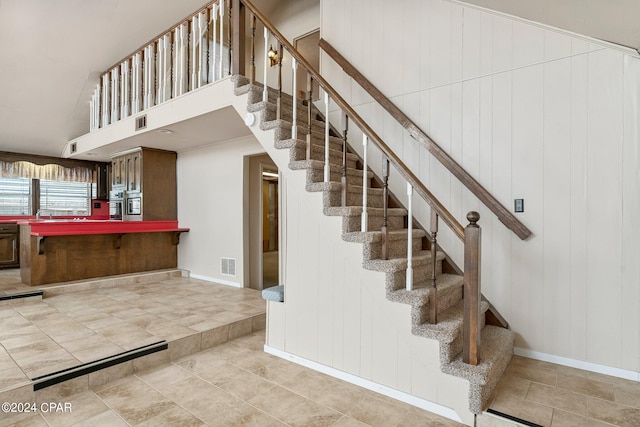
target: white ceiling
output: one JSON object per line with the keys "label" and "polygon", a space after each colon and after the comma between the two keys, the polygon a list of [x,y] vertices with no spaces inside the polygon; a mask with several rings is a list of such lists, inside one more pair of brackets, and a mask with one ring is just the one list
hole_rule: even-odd
{"label": "white ceiling", "polygon": [[[8,151],[57,156],[61,155],[67,142],[88,132],[88,103],[99,76],[106,69],[205,4],[204,0],[0,0],[0,151]],[[467,0],[467,1],[592,36],[635,47],[640,46],[640,25],[635,25],[635,18],[640,15],[640,0],[564,0],[560,3],[556,0]],[[298,0],[255,0],[255,4],[268,16],[285,2]]]}

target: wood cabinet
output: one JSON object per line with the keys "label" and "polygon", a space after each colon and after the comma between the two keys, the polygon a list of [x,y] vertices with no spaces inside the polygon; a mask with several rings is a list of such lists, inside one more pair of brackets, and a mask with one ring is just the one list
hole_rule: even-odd
{"label": "wood cabinet", "polygon": [[19,267],[19,237],[17,224],[8,223],[0,223],[0,268]]}
{"label": "wood cabinet", "polygon": [[[112,186],[123,186],[125,193],[124,220],[177,220],[176,152],[141,147],[116,154],[112,159],[112,173],[111,182]],[[139,199],[141,209],[139,215],[128,213],[128,204],[127,199]]]}

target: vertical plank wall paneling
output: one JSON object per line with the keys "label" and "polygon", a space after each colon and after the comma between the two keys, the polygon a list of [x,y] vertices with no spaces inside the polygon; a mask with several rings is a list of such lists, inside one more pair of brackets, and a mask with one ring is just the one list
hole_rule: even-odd
{"label": "vertical plank wall paneling", "polygon": [[456,411],[462,420],[469,423],[473,418],[468,409],[468,381],[443,374],[440,369],[439,348],[437,341],[414,336],[411,332],[411,309],[409,305],[390,302],[386,298],[384,273],[362,269],[362,244],[343,242],[340,234],[342,217],[324,216],[320,194],[307,192],[305,175],[294,173],[285,179],[287,244],[288,257],[287,261],[285,303],[269,303],[268,316],[269,327],[267,345],[280,350],[441,405]]}
{"label": "vertical plank wall paneling", "polygon": [[[586,298],[587,312],[598,315],[587,315],[587,359],[598,363],[619,365],[621,360],[621,338],[622,328],[621,299],[622,277],[621,273],[622,251],[622,175],[623,99],[622,95],[623,55],[609,50],[600,50],[588,54],[588,84],[587,187],[587,293]],[[598,336],[599,340],[589,340],[593,336]]]}
{"label": "vertical plank wall paneling", "polygon": [[637,195],[640,184],[640,174],[637,166],[640,161],[640,125],[638,119],[637,112],[640,105],[640,82],[637,78],[640,74],[640,62],[625,55],[624,62],[624,107],[623,164],[623,218],[622,299],[622,348],[621,353],[622,365],[640,364],[640,329],[636,326],[640,324],[640,312],[638,308],[640,300],[640,288],[637,284],[637,279],[640,275],[640,263],[637,262],[640,251],[640,241],[637,237],[640,233],[640,200]]}
{"label": "vertical plank wall paneling", "polygon": [[[363,95],[325,55],[321,66],[328,80],[369,120],[369,124],[393,147],[401,146],[399,153],[427,185],[464,224],[467,210],[480,210],[483,230],[483,291],[517,331],[517,346],[528,350],[640,372],[640,319],[635,308],[640,304],[640,274],[636,219],[640,212],[638,139],[639,59],[623,51],[589,39],[446,0],[404,0],[393,2],[372,1],[362,8],[333,0],[322,0],[322,35],[388,96],[415,119],[417,123],[506,206],[512,210],[514,198],[525,198],[525,212],[516,215],[534,232],[524,243],[511,233],[454,178],[449,175],[420,147],[416,147]],[[440,242],[460,266],[462,259],[460,245],[444,232]],[[416,215],[422,224],[428,224],[428,209],[417,203]],[[403,182],[391,182],[392,191],[402,197]],[[350,28],[335,29],[334,19]]]}
{"label": "vertical plank wall paneling", "polygon": [[[569,314],[564,319],[569,324],[571,332],[569,336],[570,352],[577,359],[586,360],[586,324],[587,308],[586,304],[587,284],[587,168],[588,114],[588,55],[583,54],[571,57],[571,108],[570,131],[571,135],[570,148],[571,163],[570,172],[570,203],[571,220],[568,227],[570,232],[570,252],[566,261],[570,276]],[[572,49],[573,53],[580,52],[587,43],[580,43],[573,40]]]}

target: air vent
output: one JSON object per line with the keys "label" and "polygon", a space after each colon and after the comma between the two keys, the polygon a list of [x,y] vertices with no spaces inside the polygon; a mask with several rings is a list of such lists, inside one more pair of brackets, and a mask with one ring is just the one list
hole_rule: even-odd
{"label": "air vent", "polygon": [[70,148],[71,155],[72,154],[77,152],[77,143],[71,143]]}
{"label": "air vent", "polygon": [[236,259],[232,258],[223,258],[225,257],[221,258],[221,274],[231,276],[236,276]]}
{"label": "air vent", "polygon": [[137,131],[146,128],[147,124],[147,117],[146,115],[142,115],[142,116],[136,118],[135,125],[135,130]]}

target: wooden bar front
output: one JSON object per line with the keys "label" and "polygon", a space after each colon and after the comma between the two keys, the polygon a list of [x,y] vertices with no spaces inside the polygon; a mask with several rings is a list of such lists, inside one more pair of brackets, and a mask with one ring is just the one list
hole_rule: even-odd
{"label": "wooden bar front", "polygon": [[20,245],[21,259],[20,266],[22,283],[33,286],[139,272],[177,267],[177,246],[180,231],[129,232],[102,234],[81,234],[40,236],[32,234],[31,225],[21,224]]}

